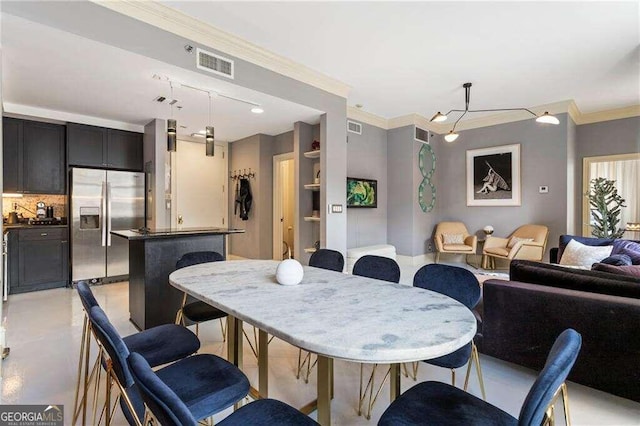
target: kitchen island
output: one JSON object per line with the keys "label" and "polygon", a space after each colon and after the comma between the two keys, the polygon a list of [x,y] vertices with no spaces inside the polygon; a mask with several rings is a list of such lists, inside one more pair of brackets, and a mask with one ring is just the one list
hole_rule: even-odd
{"label": "kitchen island", "polygon": [[183,293],[169,285],[168,276],[174,271],[177,260],[185,253],[199,251],[215,251],[226,257],[226,235],[245,232],[240,229],[218,228],[185,228],[183,229],[172,229],[111,231],[112,235],[127,239],[129,243],[129,303],[130,319],[137,328],[144,330],[158,325],[173,323],[177,312],[182,303]]}

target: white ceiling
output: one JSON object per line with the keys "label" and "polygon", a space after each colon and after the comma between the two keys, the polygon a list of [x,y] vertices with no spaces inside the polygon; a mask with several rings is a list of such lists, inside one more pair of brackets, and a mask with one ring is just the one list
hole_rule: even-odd
{"label": "white ceiling", "polygon": [[[217,140],[233,141],[258,133],[275,135],[291,130],[295,121],[317,123],[321,112],[307,107],[247,89],[104,44],[3,13],[2,22],[3,102],[78,114],[143,126],[154,118],[170,118],[169,106],[152,101],[159,95],[170,97],[169,83],[152,79],[153,74],[164,75],[181,82],[261,104],[266,112],[259,115],[251,113],[249,105],[218,97],[213,100],[213,121]],[[179,129],[180,134],[189,134],[204,129],[208,122],[208,98],[206,94],[182,88],[174,90],[174,98],[179,99],[182,110],[173,109],[180,126],[186,125],[188,129]]]}
{"label": "white ceiling", "polygon": [[350,105],[363,104],[365,110],[387,118],[416,113],[429,117],[436,111],[464,107],[463,82],[473,82],[471,109],[529,107],[573,99],[582,112],[592,112],[640,104],[640,2],[381,2],[225,2],[163,1],[167,5],[253,43],[347,83],[353,88],[348,100]]}

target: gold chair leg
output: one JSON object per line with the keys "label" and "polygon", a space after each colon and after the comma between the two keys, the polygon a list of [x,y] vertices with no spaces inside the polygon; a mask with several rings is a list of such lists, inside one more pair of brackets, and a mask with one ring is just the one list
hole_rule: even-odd
{"label": "gold chair leg", "polygon": [[451,369],[451,382],[452,386],[456,387],[455,386],[455,381],[456,377],[455,374],[455,369]]}
{"label": "gold chair leg", "polygon": [[470,358],[467,367],[466,375],[463,389],[466,391],[468,387],[469,380],[472,363],[475,364],[477,374],[482,396],[486,402],[486,394],[484,385],[482,372],[480,363],[478,350],[476,345],[472,341],[472,350]]}
{"label": "gold chair leg", "polygon": [[299,348],[298,357],[297,369],[296,374],[296,379],[298,379],[299,381],[301,371],[303,366],[303,364],[301,364],[302,358],[302,350],[303,349]]}
{"label": "gold chair leg", "polygon": [[251,340],[246,332],[243,327],[242,332],[243,334],[249,344],[250,347],[255,357],[258,358],[257,344],[254,346]]}
{"label": "gold chair leg", "polygon": [[183,309],[186,304],[187,298],[187,293],[184,293],[182,302],[181,306],[178,311],[177,310],[175,324],[182,325],[184,326],[185,324],[184,320]]}
{"label": "gold chair leg", "polygon": [[413,363],[413,380],[416,381],[417,381],[417,377],[419,366],[420,365],[418,361],[414,362]]}
{"label": "gold chair leg", "polygon": [[561,384],[561,391],[562,395],[564,412],[565,416],[565,420],[566,426],[570,426],[571,425],[570,420],[569,408],[568,389],[566,383]]}
{"label": "gold chair leg", "polygon": [[226,325],[225,327],[226,317],[223,323],[223,318],[220,318],[219,320],[223,339],[223,343],[226,342]]}
{"label": "gold chair leg", "polygon": [[313,369],[316,365],[318,361],[317,356],[312,365],[311,361],[312,357],[312,353],[308,351],[307,358],[308,358],[307,365],[307,369],[306,374],[304,379],[307,384],[309,380],[310,374]]}
{"label": "gold chair leg", "polygon": [[383,387],[390,376],[391,368],[389,367],[386,372],[374,395],[375,381],[375,375],[378,367],[378,363],[373,365],[372,371],[366,386],[363,388],[363,363],[360,366],[360,387],[358,409],[358,416],[362,415],[362,406],[368,394],[368,401],[366,409],[365,418],[370,421],[373,408],[380,394]]}
{"label": "gold chair leg", "polygon": [[[100,348],[97,362],[99,366],[96,377],[96,384],[94,389],[93,406],[92,405],[93,419],[92,424],[94,425],[99,424],[99,420],[96,424],[96,419],[98,407],[98,398],[101,384],[102,368],[102,361],[104,356],[102,348]],[[83,423],[83,425],[87,423]]]}
{"label": "gold chair leg", "polygon": [[[77,414],[78,403],[80,390],[81,380],[83,371],[83,366],[85,342],[87,335],[88,320],[86,315],[84,316],[81,343],[79,354],[79,358],[77,372],[77,377],[74,400],[73,409],[73,413],[72,424],[75,424],[77,417],[76,412]],[[87,377],[85,372],[85,382]]]}

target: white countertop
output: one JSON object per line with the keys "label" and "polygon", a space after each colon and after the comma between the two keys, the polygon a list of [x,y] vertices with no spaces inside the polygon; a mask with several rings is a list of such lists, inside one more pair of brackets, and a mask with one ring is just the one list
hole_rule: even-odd
{"label": "white countertop", "polygon": [[472,312],[459,302],[440,294],[406,285],[392,283],[304,266],[304,280],[297,286],[278,285],[274,277],[278,261],[258,260],[242,260],[208,263],[189,267],[175,271],[169,277],[170,283],[175,287],[279,338],[301,348],[330,357],[369,363],[400,363],[434,358],[450,353],[468,343],[476,333],[476,320]]}

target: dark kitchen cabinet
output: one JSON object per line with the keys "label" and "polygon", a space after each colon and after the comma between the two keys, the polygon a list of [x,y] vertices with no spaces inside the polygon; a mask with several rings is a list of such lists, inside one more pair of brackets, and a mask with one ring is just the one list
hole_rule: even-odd
{"label": "dark kitchen cabinet", "polygon": [[67,159],[70,166],[81,166],[106,167],[106,161],[103,162],[104,152],[107,142],[107,129],[99,127],[69,123],[67,126],[67,143],[68,155]]}
{"label": "dark kitchen cabinet", "polygon": [[140,171],[143,171],[143,134],[112,129],[109,129],[108,133],[106,157],[108,166],[112,168]]}
{"label": "dark kitchen cabinet", "polygon": [[65,127],[61,125],[8,118],[3,118],[3,192],[50,194],[65,194],[65,185],[66,177],[64,160],[65,146]]}
{"label": "dark kitchen cabinet", "polygon": [[20,165],[22,164],[22,158],[21,145],[23,127],[22,124],[24,121],[5,117],[3,120],[3,192],[7,192],[14,193],[22,190],[22,175],[23,169]]}
{"label": "dark kitchen cabinet", "polygon": [[25,229],[13,229],[9,231],[8,263],[9,267],[9,294],[14,294],[67,286],[69,281],[68,248],[68,227],[48,227],[41,227]]}
{"label": "dark kitchen cabinet", "polygon": [[68,165],[73,166],[78,166],[139,171],[143,170],[143,135],[138,133],[70,123],[67,127]]}

